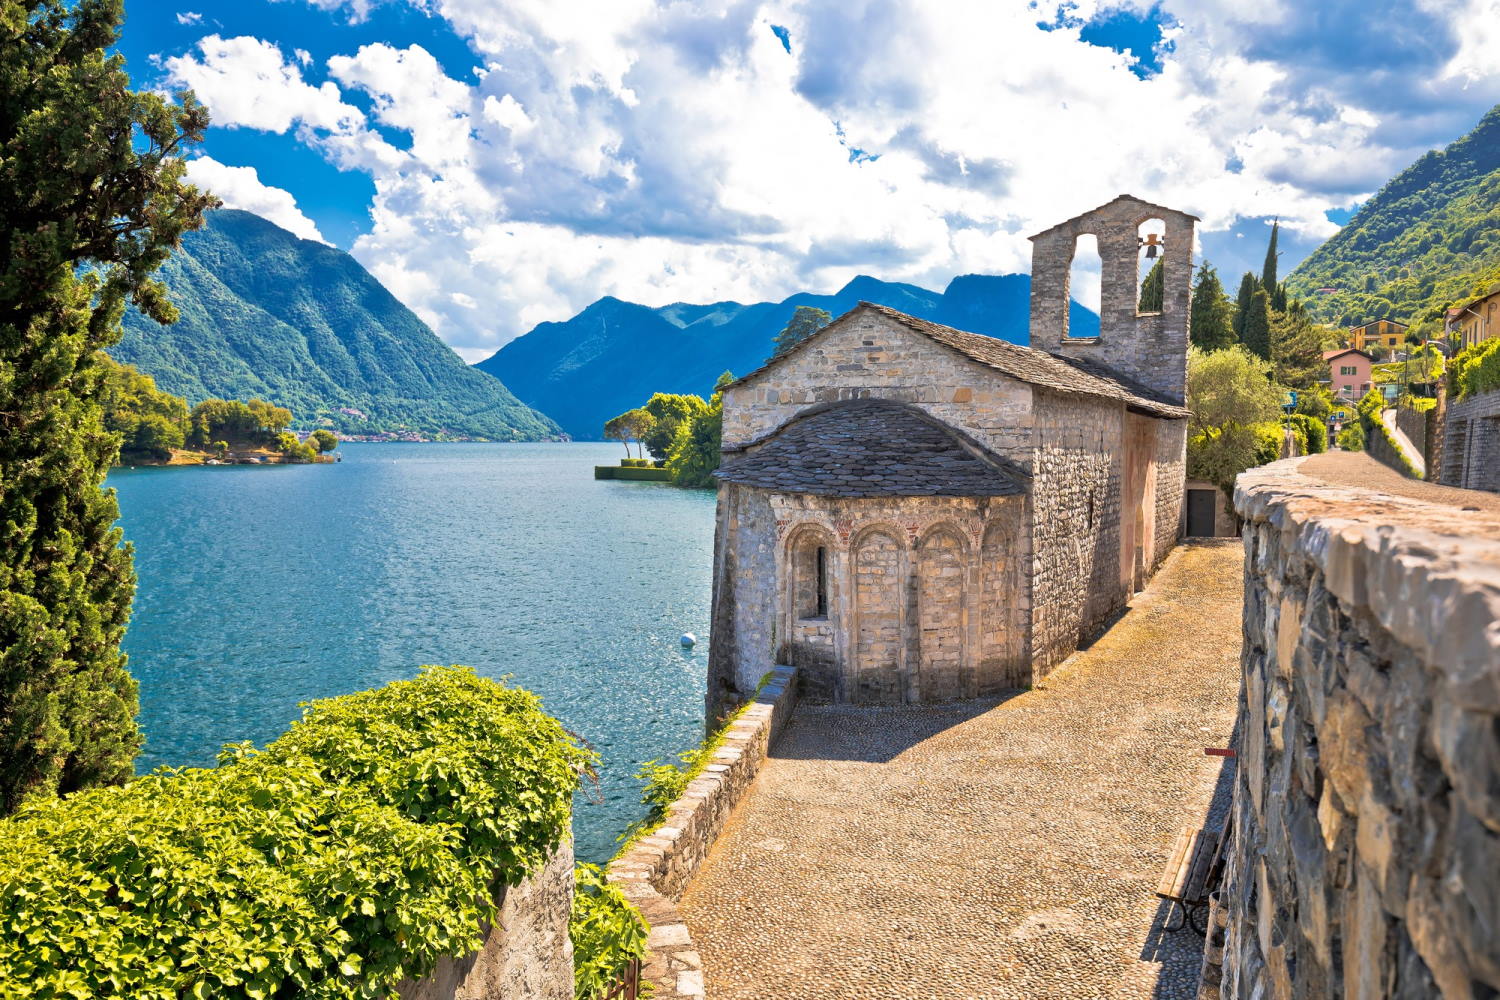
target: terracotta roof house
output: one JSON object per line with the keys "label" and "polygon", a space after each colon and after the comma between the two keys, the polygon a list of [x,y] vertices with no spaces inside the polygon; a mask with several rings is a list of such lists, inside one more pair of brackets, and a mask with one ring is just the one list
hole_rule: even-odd
{"label": "terracotta roof house", "polygon": [[1373,356],[1353,347],[1323,352],[1323,360],[1329,365],[1330,379],[1330,391],[1337,401],[1355,402],[1368,392],[1372,382]]}
{"label": "terracotta roof house", "polygon": [[[1032,348],[948,327],[863,302],[811,337],[725,388],[708,698],[709,717],[748,695],[773,664],[797,665],[807,697],[866,703],[908,703],[974,697],[1031,684],[1103,626],[1144,582],[1179,537],[1188,413],[1184,406],[1193,216],[1125,196],[1033,237]],[[1067,334],[1068,273],[1078,236],[1095,235],[1104,265],[1099,336],[1073,339]],[[1137,280],[1149,222],[1165,269],[1161,310],[1139,313]]]}

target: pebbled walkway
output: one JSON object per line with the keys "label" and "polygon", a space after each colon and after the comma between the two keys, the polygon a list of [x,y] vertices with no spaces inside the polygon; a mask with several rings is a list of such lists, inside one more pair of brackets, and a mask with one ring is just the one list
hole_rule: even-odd
{"label": "pebbled walkway", "polygon": [[1465,511],[1500,514],[1500,494],[1448,486],[1412,479],[1397,472],[1363,452],[1336,450],[1305,457],[1297,468],[1299,473],[1335,485],[1378,491],[1432,503],[1448,505]]}
{"label": "pebbled walkway", "polygon": [[1125,617],[1095,643],[1060,666],[1039,688],[1004,700],[894,709],[801,706],[680,904],[703,958],[710,1000],[839,1000],[843,998],[1191,998],[1196,990],[1202,943],[1191,931],[1162,932],[1165,908],[1152,894],[1178,828],[1226,811],[1234,767],[1201,751],[1230,741],[1237,692],[1243,555],[1239,539],[1192,543],[1177,549]]}

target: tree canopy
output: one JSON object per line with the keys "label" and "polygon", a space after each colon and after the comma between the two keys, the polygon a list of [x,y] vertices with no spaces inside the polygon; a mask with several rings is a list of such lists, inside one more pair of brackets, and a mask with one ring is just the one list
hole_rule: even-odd
{"label": "tree canopy", "polygon": [[797,306],[787,325],[774,339],[773,357],[781,356],[828,324],[832,318],[829,312],[820,308],[808,306]]}
{"label": "tree canopy", "polygon": [[215,200],[185,183],[184,151],[202,138],[209,116],[188,93],[172,102],[155,93],[131,91],[121,55],[111,55],[123,17],[121,0],[0,0],[0,80],[4,80],[0,133],[0,449],[0,523],[9,527],[0,554],[0,812],[12,811],[25,799],[126,780],[141,739],[136,723],[137,693],[120,648],[134,587],[131,550],[121,544],[116,498],[100,486],[118,452],[119,437],[103,426],[104,371],[97,352],[118,340],[121,314],[128,302],[161,323],[177,316],[152,274]]}
{"label": "tree canopy", "polygon": [[1265,288],[1256,287],[1252,294],[1241,325],[1240,342],[1246,349],[1268,361],[1271,356],[1270,331],[1271,319],[1270,300]]}
{"label": "tree canopy", "polygon": [[1206,352],[1226,348],[1235,342],[1233,319],[1234,306],[1226,294],[1215,269],[1205,259],[1196,273],[1193,287],[1190,320],[1190,336],[1192,344]]}
{"label": "tree canopy", "polygon": [[653,423],[642,439],[647,449],[656,460],[665,461],[669,454],[678,429],[681,423],[706,410],[709,405],[700,397],[693,394],[677,394],[655,393],[643,407],[653,418]]}
{"label": "tree canopy", "polygon": [[680,425],[666,465],[676,485],[692,488],[707,488],[717,484],[712,474],[719,466],[722,446],[722,395],[724,388],[733,381],[733,375],[726,370],[716,382],[714,393],[703,411],[694,415]]}
{"label": "tree canopy", "polygon": [[637,407],[611,419],[604,425],[603,432],[606,438],[620,441],[630,457],[630,441],[636,441],[644,458],[644,437],[650,433],[654,424],[654,417],[643,407]]}
{"label": "tree canopy", "polygon": [[1273,429],[1280,414],[1283,391],[1270,381],[1270,364],[1237,345],[1211,353],[1192,348],[1189,353],[1187,404],[1192,413],[1187,459],[1189,476],[1213,483],[1224,493],[1227,503],[1232,496],[1235,479],[1240,473],[1262,462],[1263,428],[1270,424]]}

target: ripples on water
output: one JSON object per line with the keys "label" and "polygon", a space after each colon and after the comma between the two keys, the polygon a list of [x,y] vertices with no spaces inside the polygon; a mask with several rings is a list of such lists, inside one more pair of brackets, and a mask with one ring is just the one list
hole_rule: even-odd
{"label": "ripples on water", "polygon": [[[643,812],[634,773],[643,761],[671,756],[700,740],[709,614],[714,496],[658,484],[594,481],[591,467],[619,460],[619,446],[591,444],[346,444],[339,465],[116,470],[108,480],[118,491],[125,534],[135,546],[139,588],[125,645],[140,691],[146,746],[138,770],[164,765],[210,765],[220,744],[238,740],[269,741],[284,731],[301,701],[357,691],[413,675],[423,663],[462,663],[536,691],[550,711],[602,753],[602,805],[581,794],[573,819],[579,857],[600,861],[613,853],[615,835]],[[690,630],[701,638],[694,652],[682,651],[677,638]]]}

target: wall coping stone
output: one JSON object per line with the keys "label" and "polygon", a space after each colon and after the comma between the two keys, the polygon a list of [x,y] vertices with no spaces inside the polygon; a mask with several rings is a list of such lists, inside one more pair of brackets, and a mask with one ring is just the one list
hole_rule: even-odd
{"label": "wall coping stone", "polygon": [[1368,608],[1384,628],[1477,701],[1473,708],[1500,713],[1500,584],[1500,516],[1371,490],[1336,485],[1302,475],[1298,470],[1305,458],[1281,460],[1241,474],[1235,485],[1235,508],[1244,519],[1270,523],[1282,531],[1288,551],[1296,550],[1322,570],[1328,590],[1345,603]]}
{"label": "wall coping stone", "polygon": [[748,789],[777,736],[792,714],[796,700],[795,668],[780,665],[741,716],[725,730],[725,742],[714,758],[722,763],[709,764],[666,811],[664,824],[608,865],[608,878],[641,912],[651,927],[647,942],[649,952],[642,975],[655,986],[655,1000],[704,1000],[705,988],[701,958],[676,904],[682,891],[708,853],[731,811]]}

